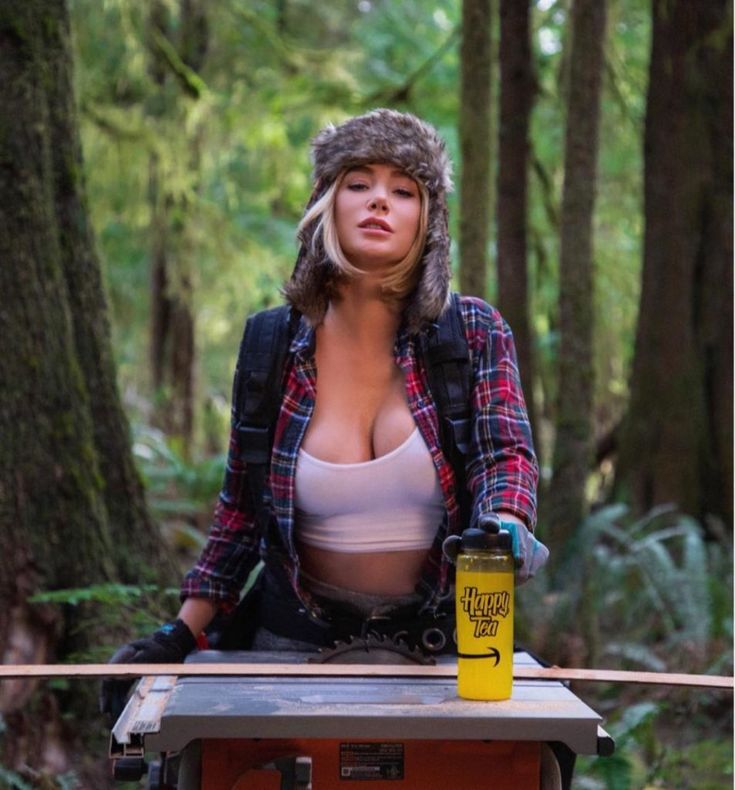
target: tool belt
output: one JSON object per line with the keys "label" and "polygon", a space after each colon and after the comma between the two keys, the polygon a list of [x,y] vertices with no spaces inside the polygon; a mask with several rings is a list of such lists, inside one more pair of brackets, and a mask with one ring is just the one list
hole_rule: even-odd
{"label": "tool belt", "polygon": [[285,591],[265,580],[260,592],[258,621],[260,625],[277,635],[311,643],[321,648],[355,637],[366,638],[371,635],[404,640],[409,648],[416,648],[429,655],[456,653],[454,600],[435,610],[420,611],[419,605],[397,607],[385,614],[365,617],[338,605],[320,603],[321,612],[319,617],[308,611],[297,599],[292,590]]}

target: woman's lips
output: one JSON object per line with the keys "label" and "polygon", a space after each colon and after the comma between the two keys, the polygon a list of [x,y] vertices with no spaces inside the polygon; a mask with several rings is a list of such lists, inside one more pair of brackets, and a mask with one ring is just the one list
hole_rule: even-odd
{"label": "woman's lips", "polygon": [[358,228],[365,230],[372,230],[382,232],[392,233],[393,231],[390,225],[383,220],[373,218],[369,218],[359,223]]}

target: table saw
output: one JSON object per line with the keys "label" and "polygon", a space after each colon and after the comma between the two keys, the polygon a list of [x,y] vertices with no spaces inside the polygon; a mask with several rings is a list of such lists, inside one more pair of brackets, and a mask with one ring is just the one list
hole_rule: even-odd
{"label": "table saw", "polygon": [[[279,674],[278,665],[306,663],[309,654],[201,651],[192,655],[187,663],[224,662],[243,664],[273,664],[273,674],[225,677],[169,676],[142,678],[112,731],[110,753],[117,779],[134,779],[148,773],[148,788],[187,790],[261,790],[265,788],[331,790],[400,790],[432,788],[514,790],[554,790],[569,787],[573,755],[611,755],[615,745],[601,726],[601,717],[558,680],[515,680],[511,699],[500,702],[476,702],[458,698],[455,677],[422,677],[420,666],[413,677],[363,676],[340,677],[338,669],[325,664],[324,675],[295,676]],[[538,665],[528,653],[516,652],[514,666]],[[441,664],[456,664],[455,656],[436,659]],[[158,755],[147,763],[147,755]]]}

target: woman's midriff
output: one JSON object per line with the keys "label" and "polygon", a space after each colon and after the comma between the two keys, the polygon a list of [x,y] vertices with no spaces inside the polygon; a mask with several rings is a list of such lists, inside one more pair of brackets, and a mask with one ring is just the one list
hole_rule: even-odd
{"label": "woman's midriff", "polygon": [[[316,355],[318,390],[314,411],[302,445],[303,449],[317,459],[336,464],[363,463],[386,455],[405,442],[416,427],[407,401],[404,375],[393,359],[393,338],[380,350],[346,343],[344,335],[334,334],[324,322],[317,330]],[[338,552],[317,548],[297,540],[297,547],[302,569],[311,577],[327,584],[361,593],[381,595],[403,595],[413,593],[427,555],[427,549],[360,553]]]}
{"label": "woman's midriff", "polygon": [[298,542],[298,550],[301,566],[308,575],[325,583],[362,593],[382,595],[403,595],[412,593],[419,580],[422,567],[427,555],[427,550],[412,550],[380,552],[354,553],[335,552],[317,548]]}

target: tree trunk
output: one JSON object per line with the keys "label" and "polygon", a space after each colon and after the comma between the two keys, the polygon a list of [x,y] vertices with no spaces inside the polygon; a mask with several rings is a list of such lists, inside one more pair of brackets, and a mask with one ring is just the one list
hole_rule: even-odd
{"label": "tree trunk", "polygon": [[533,391],[534,374],[532,333],[529,314],[527,240],[528,137],[530,113],[534,89],[534,82],[531,59],[528,0],[500,0],[500,103],[497,223],[498,306],[514,332],[522,384],[532,427],[537,428]]}
{"label": "tree trunk", "polygon": [[194,430],[195,352],[195,328],[192,279],[189,270],[190,263],[180,221],[173,223],[170,214],[185,210],[182,200],[177,207],[167,193],[158,154],[153,152],[149,161],[149,193],[151,201],[151,319],[150,352],[151,375],[155,401],[154,421],[168,436],[181,438],[185,450],[189,447]]}
{"label": "tree trunk", "polygon": [[601,84],[606,12],[606,0],[575,0],[572,6],[570,76],[566,123],[564,177],[560,239],[560,308],[559,389],[552,481],[547,497],[549,540],[556,551],[551,555],[559,561],[564,544],[587,512],[585,491],[592,455],[593,371],[593,271],[592,226],[595,195]]}
{"label": "tree trunk", "polygon": [[703,0],[694,4],[683,0],[655,0],[645,134],[645,223],[643,277],[629,408],[622,437],[616,492],[630,500],[637,512],[670,501],[697,518],[713,515],[732,523],[732,336],[732,186],[733,78],[731,4],[724,0]]}
{"label": "tree trunk", "polygon": [[[185,450],[190,445],[194,429],[195,351],[195,323],[193,305],[193,286],[189,248],[186,238],[187,213],[190,208],[187,196],[173,197],[168,187],[166,170],[158,153],[152,152],[150,162],[151,243],[151,327],[150,346],[151,376],[156,405],[154,421],[168,434],[182,439]],[[201,68],[206,54],[208,34],[204,7],[201,0],[180,0],[179,42],[176,48],[183,64],[196,72]],[[156,41],[156,37],[169,37],[169,19],[166,6],[159,0],[151,5],[149,16],[149,72],[160,93],[154,103],[154,117],[165,119],[167,114],[164,87],[169,78],[170,68]],[[198,142],[195,135],[189,142],[190,158],[185,164],[196,172],[199,166]],[[167,113],[175,116],[177,107]]]}
{"label": "tree trunk", "polygon": [[[65,5],[54,0],[9,0],[0,6],[0,206],[0,294],[0,331],[5,349],[0,358],[0,579],[0,642],[4,647],[3,661],[23,663],[62,659],[66,651],[88,646],[96,636],[75,630],[75,607],[66,607],[63,613],[27,603],[28,596],[38,591],[81,586],[103,581],[171,581],[164,549],[146,510],[142,487],[133,463],[128,429],[116,387],[105,298],[84,202],[81,156],[72,89],[69,23]],[[59,723],[53,698],[46,690],[35,702],[46,713],[32,725],[26,705],[36,686],[30,683],[5,684],[0,692],[0,707],[7,725],[0,764],[21,763],[57,770],[61,760],[53,743]]]}
{"label": "tree trunk", "polygon": [[486,298],[487,282],[487,253],[491,214],[491,89],[492,57],[491,34],[492,0],[462,0],[461,81],[459,127],[461,164],[459,238],[460,272],[460,289],[465,294]]}

